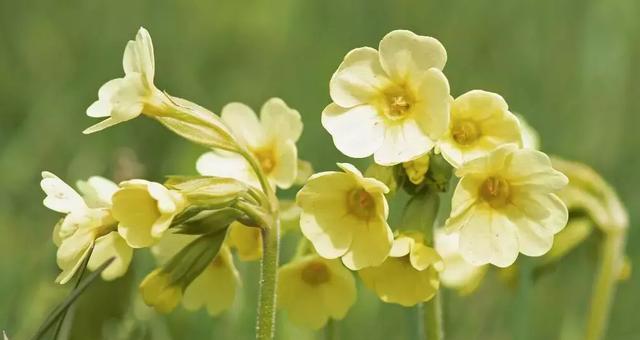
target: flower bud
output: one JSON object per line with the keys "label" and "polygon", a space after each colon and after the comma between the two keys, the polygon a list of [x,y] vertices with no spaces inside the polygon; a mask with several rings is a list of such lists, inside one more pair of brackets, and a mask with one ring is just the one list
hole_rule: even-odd
{"label": "flower bud", "polygon": [[182,296],[182,290],[180,286],[172,282],[169,274],[160,269],[156,269],[145,277],[139,288],[140,292],[145,303],[153,308],[157,311],[163,313],[168,313],[174,309],[181,300]]}

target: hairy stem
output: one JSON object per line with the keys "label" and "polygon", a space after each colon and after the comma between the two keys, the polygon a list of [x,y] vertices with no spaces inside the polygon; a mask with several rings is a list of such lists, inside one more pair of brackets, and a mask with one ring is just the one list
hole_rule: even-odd
{"label": "hairy stem", "polygon": [[597,340],[604,339],[610,311],[616,286],[617,276],[622,264],[625,239],[625,235],[624,231],[614,231],[606,234],[603,240],[598,271],[596,274],[591,300],[585,340]]}
{"label": "hairy stem", "polygon": [[260,291],[258,308],[257,331],[257,339],[262,340],[273,340],[275,328],[276,306],[277,273],[279,252],[279,234],[280,224],[277,218],[272,227],[267,229],[262,229],[263,251],[261,267],[260,286]]}

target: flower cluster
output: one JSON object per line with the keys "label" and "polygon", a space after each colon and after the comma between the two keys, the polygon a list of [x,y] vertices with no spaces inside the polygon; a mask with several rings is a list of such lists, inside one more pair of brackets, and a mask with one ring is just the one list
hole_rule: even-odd
{"label": "flower cluster", "polygon": [[[87,116],[106,118],[83,132],[93,133],[145,114],[185,139],[209,149],[196,160],[197,176],[171,176],[163,183],[133,178],[116,184],[99,176],[78,183],[79,193],[50,172],[43,172],[41,186],[46,194],[44,206],[65,215],[54,227],[53,239],[57,247],[58,283],[66,283],[78,272],[99,270],[106,281],[125,275],[135,249],[149,248],[159,264],[138,286],[144,302],[166,314],[181,304],[190,311],[205,308],[213,317],[231,308],[241,280],[233,260],[262,261],[259,338],[271,339],[276,306],[286,311],[292,322],[316,330],[332,319],[343,319],[357,300],[355,275],[384,302],[412,306],[433,300],[442,285],[470,294],[479,285],[489,265],[511,269],[519,254],[546,259],[559,257],[589,236],[591,221],[608,235],[620,235],[628,223],[626,214],[613,189],[588,168],[548,156],[539,150],[539,136],[522,118],[512,113],[501,95],[481,90],[471,90],[453,99],[444,69],[448,55],[439,40],[399,29],[384,36],[376,49],[364,46],[348,52],[329,82],[331,102],[322,112],[321,121],[339,151],[352,158],[372,157],[373,161],[364,174],[350,163],[337,163],[341,171],[314,172],[310,164],[298,158],[297,143],[304,129],[300,113],[278,98],[268,99],[257,114],[246,104],[233,102],[222,107],[220,116],[187,100],[170,95],[154,86],[155,63],[152,41],[144,27],[126,46],[123,58],[124,77],[108,81],[99,89],[98,100],[88,107]],[[296,254],[278,269],[278,243],[281,232],[299,233]],[[390,221],[389,202],[400,189],[409,196],[400,220]],[[293,201],[279,200],[275,191],[303,185]],[[439,202],[446,192],[452,192],[450,210]],[[615,238],[616,251],[621,255],[624,238]],[[622,257],[614,257],[616,267],[622,273]]]}

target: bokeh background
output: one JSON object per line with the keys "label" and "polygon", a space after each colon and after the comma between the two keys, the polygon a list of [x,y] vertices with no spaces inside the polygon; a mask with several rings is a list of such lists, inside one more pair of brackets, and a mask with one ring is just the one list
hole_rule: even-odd
{"label": "bokeh background", "polygon": [[[150,30],[156,50],[156,85],[174,95],[188,98],[217,112],[228,101],[242,101],[256,108],[273,95],[283,98],[303,115],[305,131],[299,145],[300,155],[320,170],[334,168],[334,162],[347,160],[337,152],[320,124],[320,112],[329,101],[327,82],[347,51],[358,46],[376,46],[383,34],[399,27],[440,39],[450,55],[445,70],[454,96],[478,88],[503,94],[513,111],[522,113],[541,135],[544,151],[591,164],[615,186],[630,212],[631,226],[627,252],[634,264],[640,263],[640,232],[635,224],[640,218],[640,158],[637,151],[640,146],[640,2],[633,0],[576,0],[372,1],[368,0],[326,1],[269,0],[207,1],[196,0],[22,1],[0,0],[0,329],[6,329],[11,339],[27,339],[54,305],[71,289],[53,284],[58,271],[50,235],[58,215],[41,206],[40,171],[50,170],[71,183],[97,173],[117,180],[135,177],[161,180],[165,174],[194,174],[194,162],[203,149],[177,138],[149,119],[139,119],[91,136],[82,136],[81,131],[94,122],[83,113],[96,98],[99,85],[122,74],[121,58],[126,41],[133,38],[140,25]],[[579,339],[596,260],[596,243],[592,239],[535,282],[525,299],[491,273],[476,294],[462,298],[454,292],[445,292],[446,330],[450,339]],[[239,264],[245,283],[232,311],[213,319],[204,312],[188,313],[180,309],[167,316],[158,316],[141,306],[135,292],[138,281],[153,267],[150,255],[140,250],[130,273],[118,281],[93,285],[78,302],[72,329],[62,332],[73,339],[249,339],[253,338],[258,263]],[[343,339],[411,339],[416,337],[416,311],[382,303],[370,292],[360,288],[358,302],[337,328]],[[640,275],[621,284],[613,309],[608,339],[639,339]],[[323,335],[298,328],[279,315],[278,339],[309,339]]]}

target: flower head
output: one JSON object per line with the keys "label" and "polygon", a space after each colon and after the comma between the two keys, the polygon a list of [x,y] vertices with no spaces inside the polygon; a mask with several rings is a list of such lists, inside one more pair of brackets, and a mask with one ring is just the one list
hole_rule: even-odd
{"label": "flower head", "polygon": [[322,125],[331,134],[337,148],[348,157],[361,158],[373,155],[376,163],[383,165],[392,165],[411,160],[430,151],[439,137],[446,132],[449,122],[450,99],[448,82],[442,71],[447,59],[446,51],[439,41],[431,37],[419,36],[405,29],[389,32],[380,42],[378,50],[368,47],[357,48],[348,53],[330,81],[330,94],[333,101],[322,113]]}
{"label": "flower head", "polygon": [[[262,106],[259,119],[251,108],[241,103],[231,103],[225,106],[222,110],[221,118],[229,127],[239,142],[244,145],[257,161],[272,185],[282,188],[289,188],[296,180],[298,169],[298,164],[296,143],[301,135],[303,126],[300,115],[297,111],[288,107],[285,102],[278,98],[272,98]],[[237,153],[215,150],[204,154],[198,159],[196,167],[199,173],[205,175],[234,178],[259,187],[258,178],[247,161]]]}
{"label": "flower head", "polygon": [[147,30],[141,27],[138,32],[134,41],[129,41],[126,46],[123,58],[124,77],[111,80],[106,83],[99,89],[98,100],[91,105],[86,112],[87,116],[106,119],[86,129],[83,133],[87,134],[99,131],[114,125],[137,117],[143,112],[153,114],[160,110],[167,102],[166,96],[153,85],[155,66],[153,47],[151,38]]}
{"label": "flower head", "polygon": [[467,162],[455,174],[461,178],[453,194],[451,214],[445,225],[449,232],[460,231],[459,249],[464,259],[475,266],[490,263],[500,267],[506,267],[512,264],[520,252],[528,256],[541,256],[551,249],[554,235],[565,227],[568,217],[567,206],[553,193],[564,187],[568,181],[566,176],[552,168],[550,160],[543,152],[527,149],[518,149],[514,144],[508,144],[498,148],[486,155]]}
{"label": "flower head", "polygon": [[116,222],[110,213],[111,196],[117,187],[114,183],[101,177],[92,177],[86,181],[82,181],[78,183],[82,196],[59,178],[50,172],[42,172],[41,188],[48,195],[44,200],[44,205],[53,210],[67,215],[55,226],[53,234],[53,241],[58,246],[57,257],[57,263],[63,272],[56,278],[56,282],[63,284],[70,280],[89,255],[87,266],[90,270],[94,270],[111,258],[115,259],[100,275],[106,280],[112,280],[123,275],[129,266],[132,256],[132,250],[115,230]]}
{"label": "flower head", "polygon": [[[239,274],[235,268],[231,254],[228,247],[222,246],[218,253],[197,277],[191,282],[186,283],[176,282],[172,285],[180,288],[180,295],[174,292],[169,295],[178,299],[166,307],[172,307],[161,311],[166,313],[172,310],[181,300],[184,307],[189,310],[197,310],[205,306],[210,315],[215,316],[231,307],[235,298],[236,290],[240,283]],[[197,238],[197,236],[168,233],[151,249],[159,264],[164,264],[180,251]],[[153,293],[162,297],[162,295],[149,290],[147,294],[151,301]],[[149,300],[144,301],[149,305]]]}
{"label": "flower head", "polygon": [[355,303],[356,297],[355,281],[350,271],[343,267],[340,261],[324,259],[316,255],[309,255],[293,261],[281,267],[278,272],[278,307],[287,311],[289,319],[296,324],[313,329],[319,329],[325,325],[330,318],[339,320],[344,318],[351,306]]}
{"label": "flower head", "polygon": [[171,276],[161,269],[157,269],[147,275],[140,285],[139,289],[143,299],[146,304],[153,307],[159,312],[164,313],[168,313],[174,309],[182,299],[182,289],[179,284],[172,282]]}
{"label": "flower head", "polygon": [[297,202],[301,209],[300,227],[305,237],[311,241],[320,256],[330,259],[341,257],[344,264],[353,270],[381,264],[389,253],[393,239],[392,231],[386,221],[388,214],[388,207],[384,194],[388,192],[388,188],[376,179],[364,177],[354,166],[344,163],[337,164],[345,172],[324,172],[313,175],[297,195]]}
{"label": "flower head", "polygon": [[459,234],[456,232],[448,234],[443,229],[438,229],[435,234],[435,249],[442,258],[444,263],[444,269],[440,274],[440,282],[446,287],[458,290],[460,294],[464,295],[472,293],[481,283],[488,268],[487,266],[476,266],[465,261],[459,251]]}
{"label": "flower head", "polygon": [[185,199],[179,192],[170,190],[158,183],[136,179],[120,183],[120,189],[114,194],[112,199],[113,203],[112,212],[114,218],[119,222],[118,231],[131,247],[135,248],[148,247],[158,241],[169,227],[174,217],[184,209],[186,205]]}
{"label": "flower head", "polygon": [[498,94],[479,90],[472,90],[460,96],[454,100],[451,109],[451,119],[449,131],[439,141],[438,146],[444,158],[454,167],[459,167],[465,162],[484,155],[503,144],[510,143],[521,145],[521,135],[517,117],[509,111],[506,101]]}
{"label": "flower head", "polygon": [[376,293],[384,302],[400,304],[404,306],[412,306],[421,302],[430,300],[438,290],[439,284],[438,274],[443,268],[443,261],[433,248],[424,245],[422,237],[419,233],[400,234],[394,241],[390,256],[380,266],[365,268],[358,272],[365,285]]}

